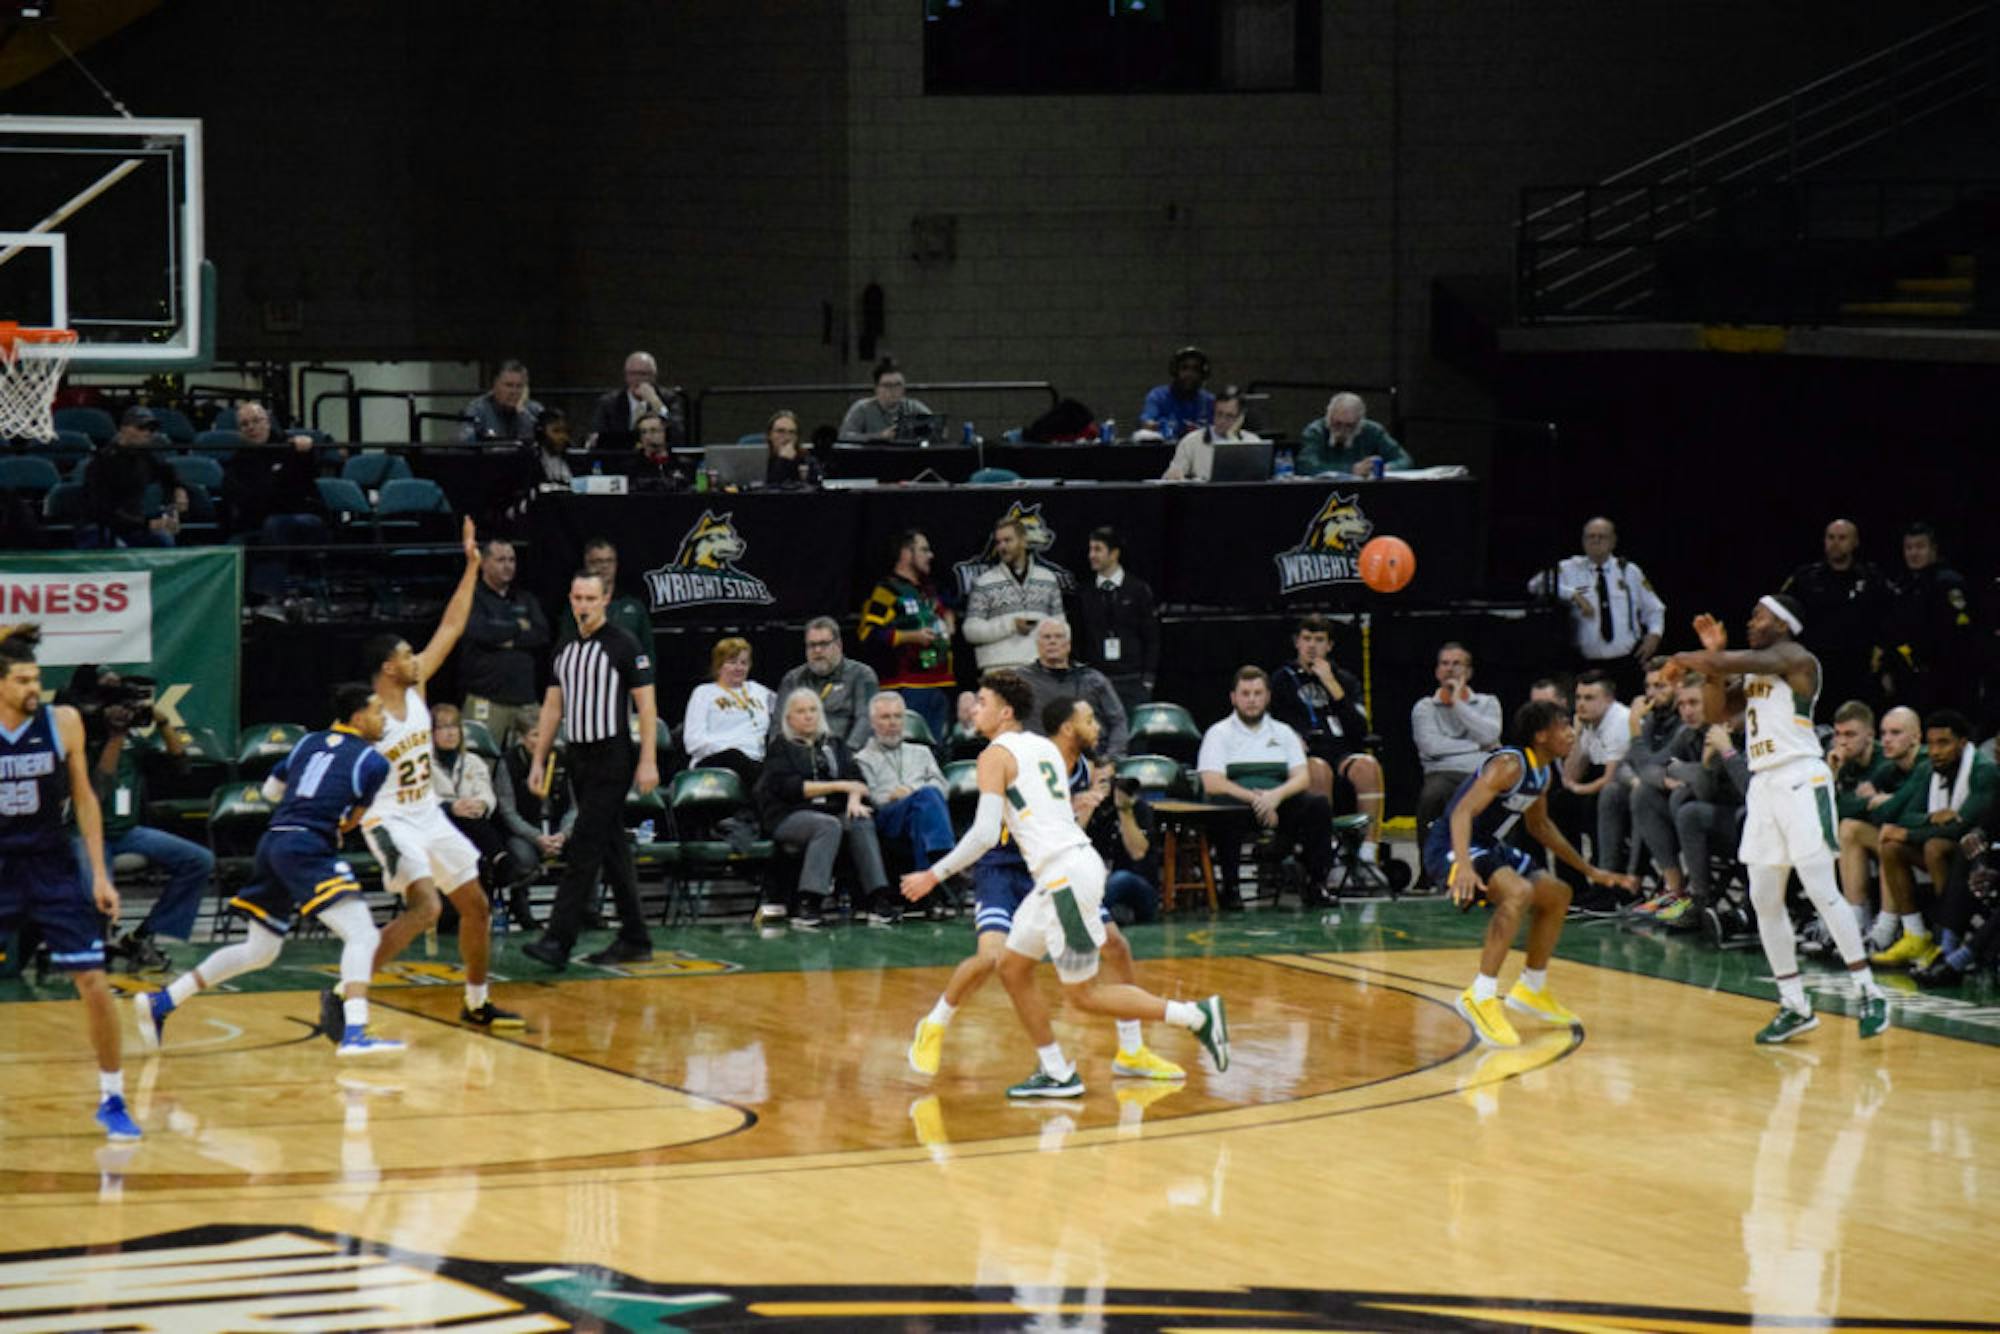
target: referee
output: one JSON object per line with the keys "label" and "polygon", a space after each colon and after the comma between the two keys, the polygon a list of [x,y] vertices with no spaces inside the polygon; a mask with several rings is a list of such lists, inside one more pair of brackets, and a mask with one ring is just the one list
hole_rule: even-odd
{"label": "referee", "polygon": [[[647,794],[658,786],[657,715],[652,662],[628,633],[606,621],[609,592],[599,575],[581,571],[573,577],[568,598],[579,636],[558,651],[533,746],[529,787],[541,792],[558,722],[562,728],[577,817],[566,847],[566,867],[545,933],[523,952],[553,969],[565,969],[586,911],[586,900],[601,873],[613,892],[620,919],[618,939],[585,962],[607,964],[649,960],[653,954],[639,899],[631,842],[623,827],[623,810],[628,788]],[[628,694],[638,711],[640,743],[636,772],[629,734]]]}

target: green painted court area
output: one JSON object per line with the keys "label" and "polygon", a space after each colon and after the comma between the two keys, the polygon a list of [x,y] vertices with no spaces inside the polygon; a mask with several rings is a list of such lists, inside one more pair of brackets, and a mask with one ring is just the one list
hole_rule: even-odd
{"label": "green painted court area", "polygon": [[[888,930],[845,925],[817,931],[777,930],[765,933],[746,923],[653,929],[654,961],[599,969],[580,958],[610,940],[610,932],[585,933],[568,971],[557,975],[519,952],[534,936],[515,932],[496,940],[492,967],[496,983],[545,983],[616,976],[687,983],[724,972],[781,972],[952,966],[971,951],[973,940],[969,916],[935,921],[912,919]],[[1485,920],[1435,898],[1380,902],[1353,902],[1314,914],[1267,910],[1125,928],[1138,960],[1300,953],[1341,954],[1476,946]],[[1760,949],[1717,949],[1696,938],[1625,925],[1613,919],[1575,919],[1567,924],[1558,949],[1558,960],[1650,976],[1712,991],[1776,1000]],[[1902,973],[1876,973],[1890,993],[1893,1025],[1964,1040],[2000,1046],[2000,988],[1984,974],[1955,989],[1920,994]],[[277,965],[231,982],[231,991],[307,990],[326,985],[336,971],[338,942],[323,933],[289,942]],[[456,941],[444,935],[431,951],[420,938],[377,987],[454,985],[458,982]],[[75,994],[58,976],[39,987],[10,960],[0,966],[0,1002],[65,999]],[[1846,1013],[1847,986],[1839,963],[1804,961],[1808,988],[1821,1011]],[[176,970],[194,964],[215,946],[203,943],[170,947]],[[115,977],[122,989],[161,985],[170,974]],[[1519,967],[1518,951],[1509,958],[1508,973]]]}

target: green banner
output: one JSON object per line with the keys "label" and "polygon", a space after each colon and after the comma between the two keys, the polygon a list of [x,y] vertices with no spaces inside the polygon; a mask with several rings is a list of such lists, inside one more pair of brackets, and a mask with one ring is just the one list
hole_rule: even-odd
{"label": "green banner", "polygon": [[215,547],[184,550],[118,550],[53,554],[0,552],[0,624],[38,624],[43,634],[39,653],[47,697],[69,678],[74,667],[87,663],[157,679],[156,709],[162,718],[213,731],[228,752],[234,749],[239,727],[242,548]]}

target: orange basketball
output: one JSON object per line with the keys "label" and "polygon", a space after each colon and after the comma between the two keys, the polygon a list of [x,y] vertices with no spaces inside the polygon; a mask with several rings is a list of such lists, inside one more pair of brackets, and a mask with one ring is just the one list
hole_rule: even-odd
{"label": "orange basketball", "polygon": [[1399,537],[1380,534],[1364,544],[1359,554],[1358,569],[1363,582],[1374,591],[1387,594],[1399,591],[1409,584],[1415,574],[1415,556],[1409,545]]}

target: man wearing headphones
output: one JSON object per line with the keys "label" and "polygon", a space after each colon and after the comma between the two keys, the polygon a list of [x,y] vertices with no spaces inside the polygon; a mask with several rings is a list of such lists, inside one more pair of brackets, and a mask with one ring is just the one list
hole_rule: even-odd
{"label": "man wearing headphones", "polygon": [[1156,386],[1149,391],[1139,415],[1138,429],[1159,433],[1164,440],[1177,441],[1190,432],[1213,424],[1215,397],[1202,387],[1209,374],[1209,359],[1199,347],[1190,345],[1174,353],[1169,363],[1170,382]]}

